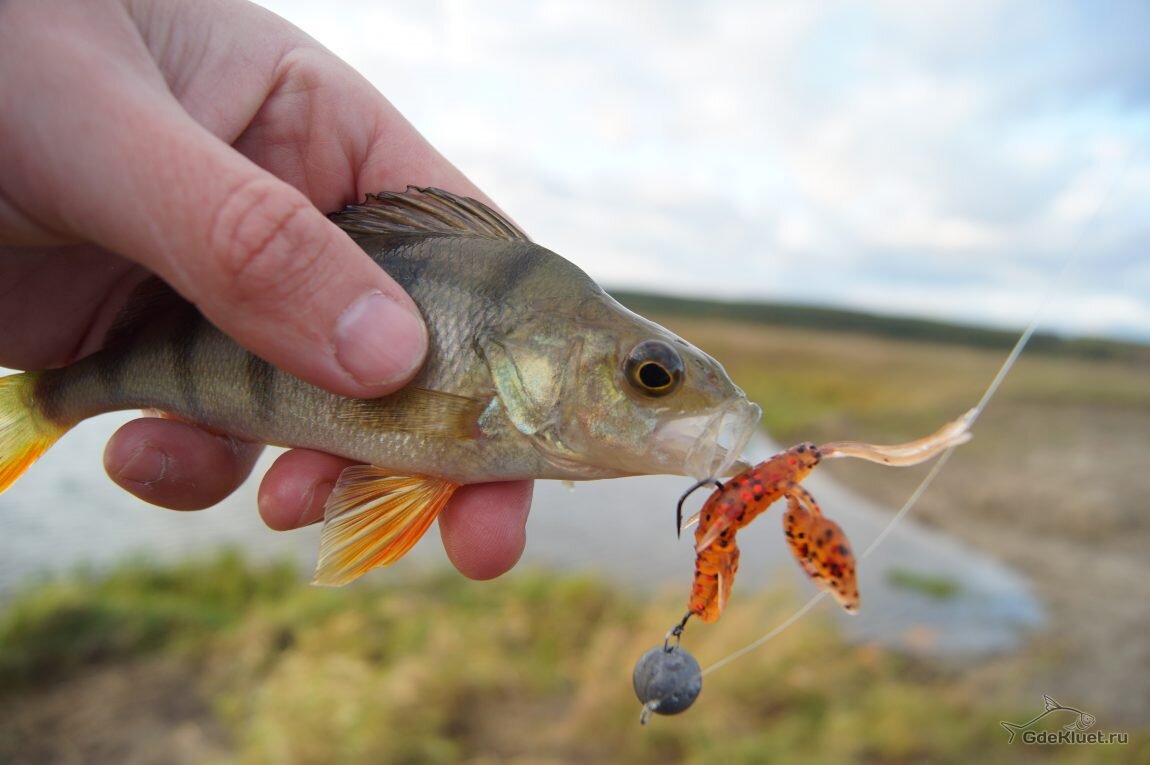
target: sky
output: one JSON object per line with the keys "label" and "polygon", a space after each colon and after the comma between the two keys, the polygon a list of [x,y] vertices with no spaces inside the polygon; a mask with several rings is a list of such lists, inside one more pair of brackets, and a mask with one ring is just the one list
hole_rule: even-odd
{"label": "sky", "polygon": [[803,303],[1010,328],[1026,325],[1068,260],[1072,261],[1041,328],[1068,335],[1099,335],[1150,341],[1150,44],[1150,4],[1142,2],[799,2],[652,0],[628,2],[422,0],[417,2],[266,0],[260,3],[296,24],[363,73],[418,129],[540,243],[574,261],[604,286],[690,295]]}

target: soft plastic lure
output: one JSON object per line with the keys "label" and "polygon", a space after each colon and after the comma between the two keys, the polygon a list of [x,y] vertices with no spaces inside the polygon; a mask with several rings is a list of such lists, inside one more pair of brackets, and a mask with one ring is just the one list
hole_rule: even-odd
{"label": "soft plastic lure", "polygon": [[[696,565],[687,614],[679,628],[693,615],[708,623],[719,620],[729,597],[739,560],[735,535],[778,500],[786,499],[787,507],[782,523],[788,546],[803,570],[819,589],[827,590],[848,613],[857,612],[860,601],[856,578],[856,560],[850,545],[840,526],[825,516],[814,497],[799,484],[823,459],[853,457],[891,466],[908,466],[925,462],[943,451],[968,441],[973,411],[949,423],[931,436],[904,444],[885,446],[845,441],[816,446],[812,443],[800,444],[738,474],[723,484],[715,480],[698,483],[679,500],[677,522],[680,529],[698,522],[695,536]],[[682,503],[694,490],[707,485],[717,486],[700,511],[682,525]]]}

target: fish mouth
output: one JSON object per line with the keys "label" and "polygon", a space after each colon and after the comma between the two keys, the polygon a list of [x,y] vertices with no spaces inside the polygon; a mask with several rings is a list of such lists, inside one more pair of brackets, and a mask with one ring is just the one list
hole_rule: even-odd
{"label": "fish mouth", "polygon": [[701,481],[738,473],[749,465],[740,459],[761,415],[761,407],[743,398],[732,401],[711,415],[680,418],[665,425],[655,433],[655,440],[682,460],[680,472]]}

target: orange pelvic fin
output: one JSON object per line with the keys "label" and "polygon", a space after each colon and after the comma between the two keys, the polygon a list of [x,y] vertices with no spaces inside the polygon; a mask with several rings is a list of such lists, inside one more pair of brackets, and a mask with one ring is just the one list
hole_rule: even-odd
{"label": "orange pelvic fin", "polygon": [[352,581],[374,567],[391,565],[406,554],[428,529],[459,485],[440,479],[418,476],[396,476],[372,466],[361,465],[347,468],[343,471],[327,503],[319,553],[313,584],[328,586],[340,586]]}
{"label": "orange pelvic fin", "polygon": [[4,491],[22,475],[67,429],[50,421],[41,415],[35,406],[33,394],[37,375],[33,373],[24,373],[0,378],[0,492]]}

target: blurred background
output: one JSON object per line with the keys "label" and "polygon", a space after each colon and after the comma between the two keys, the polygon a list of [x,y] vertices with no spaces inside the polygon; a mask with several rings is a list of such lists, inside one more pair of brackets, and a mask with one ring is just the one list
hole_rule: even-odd
{"label": "blurred background", "polygon": [[[1079,255],[1044,313],[1039,335],[977,427],[912,513],[861,567],[863,614],[845,619],[827,601],[775,640],[708,676],[699,702],[688,713],[639,728],[630,667],[683,613],[693,565],[689,542],[674,539],[671,516],[686,479],[633,479],[537,489],[523,565],[498,583],[471,583],[451,572],[434,537],[396,567],[339,592],[306,587],[318,530],[276,534],[258,522],[253,483],[213,510],[184,515],[151,508],[116,490],[101,472],[101,446],[124,415],[81,424],[0,500],[0,762],[69,762],[771,762],[1136,762],[1150,760],[1150,520],[1147,434],[1150,424],[1150,51],[1143,42],[1150,15],[1145,3],[689,3],[443,2],[263,2],[355,66],[536,240],[578,264],[624,302],[712,353],[765,412],[756,458],[801,440],[905,441],[926,434],[973,405],[1073,254]],[[706,667],[775,628],[812,595],[787,553],[773,512],[740,536],[744,558],[729,613],[715,625],[691,624],[683,642]],[[874,540],[926,472],[831,463],[807,485],[860,550]],[[1129,732],[1127,745],[1011,746],[998,721],[1025,722],[1043,712],[1043,694],[1097,716],[1096,730]]]}

